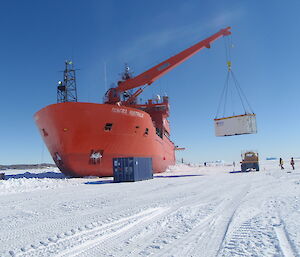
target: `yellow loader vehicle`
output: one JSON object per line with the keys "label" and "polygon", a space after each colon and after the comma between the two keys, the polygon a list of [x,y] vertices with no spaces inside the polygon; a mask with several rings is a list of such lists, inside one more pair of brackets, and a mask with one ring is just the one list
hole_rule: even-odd
{"label": "yellow loader vehicle", "polygon": [[242,156],[241,167],[241,172],[245,172],[253,170],[259,171],[259,162],[258,153],[251,151],[247,151],[249,152],[245,152]]}

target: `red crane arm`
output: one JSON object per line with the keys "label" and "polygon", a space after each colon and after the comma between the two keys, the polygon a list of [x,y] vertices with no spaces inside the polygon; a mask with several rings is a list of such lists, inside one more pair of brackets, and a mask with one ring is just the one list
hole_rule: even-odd
{"label": "red crane arm", "polygon": [[120,81],[118,84],[117,90],[121,92],[141,86],[148,84],[149,85],[168,72],[198,52],[204,48],[210,48],[210,44],[219,38],[223,36],[230,35],[231,33],[229,30],[232,28],[228,27],[223,29],[211,36],[206,39],[175,55],[155,66],[137,76],[124,81]]}

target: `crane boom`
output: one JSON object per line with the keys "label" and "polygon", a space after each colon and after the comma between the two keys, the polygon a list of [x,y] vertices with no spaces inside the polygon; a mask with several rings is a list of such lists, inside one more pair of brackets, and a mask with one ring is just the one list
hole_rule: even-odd
{"label": "crane boom", "polygon": [[229,27],[221,30],[213,35],[198,43],[188,48],[153,67],[137,76],[123,81],[119,81],[117,89],[120,93],[121,92],[138,87],[148,84],[149,85],[174,68],[204,48],[210,48],[210,44],[219,38],[223,36],[229,35],[232,33],[228,30],[232,29]]}

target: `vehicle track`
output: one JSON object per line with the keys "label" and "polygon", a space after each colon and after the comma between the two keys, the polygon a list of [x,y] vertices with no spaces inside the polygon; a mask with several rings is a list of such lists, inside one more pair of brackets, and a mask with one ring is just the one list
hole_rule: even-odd
{"label": "vehicle track", "polygon": [[228,234],[224,241],[223,247],[217,256],[275,256],[290,257],[299,256],[296,249],[292,243],[287,232],[286,231],[284,222],[281,217],[276,199],[271,198],[263,204],[267,207],[263,209],[260,212],[246,220],[241,224],[232,226],[231,230]]}
{"label": "vehicle track", "polygon": [[290,239],[288,234],[286,230],[286,227],[284,221],[281,216],[280,211],[280,209],[278,205],[278,201],[275,199],[273,199],[270,204],[271,210],[273,210],[273,216],[271,217],[270,222],[273,227],[277,237],[282,254],[286,257],[295,257],[299,256],[296,249]]}
{"label": "vehicle track", "polygon": [[[228,228],[231,222],[233,216],[236,210],[239,206],[247,194],[249,186],[247,185],[242,187],[239,192],[230,199],[227,198],[222,201],[221,204],[216,207],[211,214],[205,218],[202,222],[198,224],[185,234],[180,240],[180,247],[176,246],[176,244],[171,245],[165,248],[163,252],[161,252],[157,253],[157,257],[162,253],[162,256],[206,256],[204,257],[212,256],[216,256],[218,249],[222,244]],[[220,232],[220,227],[222,227],[223,235]]]}
{"label": "vehicle track", "polygon": [[[113,253],[113,256],[146,256],[150,255],[157,256],[214,256],[222,239],[222,235],[218,236],[219,240],[215,240],[217,230],[220,225],[226,230],[226,221],[232,214],[232,207],[233,203],[238,206],[241,199],[241,193],[247,194],[247,186],[242,186],[238,195],[235,195],[233,199],[227,195],[222,198],[213,198],[207,194],[207,203],[199,203],[198,196],[194,196],[179,203],[171,208],[148,226],[136,228],[135,231],[131,237],[122,238],[108,242],[108,252]],[[209,244],[207,238],[212,238],[213,243]],[[208,253],[211,246],[215,253]],[[117,246],[111,242],[118,242]],[[223,213],[227,213],[225,219]],[[199,255],[199,251],[204,254]],[[123,240],[123,244],[119,243]]]}
{"label": "vehicle track", "polygon": [[[66,200],[53,197],[55,201],[50,204],[51,212],[51,220],[43,223],[42,219],[48,212],[43,206],[41,214],[28,212],[28,219],[25,226],[4,235],[18,240],[18,230],[24,236],[29,228],[28,235],[35,239],[30,244],[30,239],[23,238],[24,246],[18,247],[14,244],[2,256],[58,256],[62,257],[71,256],[159,256],[252,256],[298,256],[285,230],[285,225],[278,211],[278,206],[271,204],[266,206],[259,199],[258,195],[262,194],[266,202],[273,194],[272,188],[280,186],[282,178],[269,178],[267,183],[261,179],[261,174],[238,174],[240,182],[228,179],[226,183],[216,186],[219,183],[223,183],[225,177],[196,177],[192,179],[185,178],[179,179],[185,183],[175,184],[172,179],[158,179],[152,187],[139,187],[144,183],[130,184],[120,184],[120,190],[112,195],[109,191],[99,197],[95,197],[97,191],[87,188],[92,193],[82,196],[78,194],[76,199]],[[36,214],[39,218],[37,224],[32,229],[26,226]],[[33,234],[42,228],[44,233]],[[131,203],[127,201],[120,199],[132,199]],[[21,206],[20,212],[27,210]],[[59,217],[64,212],[69,215]],[[5,240],[14,243],[13,239]],[[289,228],[293,223],[287,223]],[[204,185],[204,191],[200,185]],[[121,192],[125,191],[125,197]]]}
{"label": "vehicle track", "polygon": [[[126,252],[122,251],[123,256],[146,256],[150,255],[159,256],[185,256],[185,253],[197,247],[194,242],[200,237],[205,234],[213,228],[217,228],[214,224],[218,222],[218,219],[222,212],[232,205],[231,196],[225,194],[223,198],[216,198],[212,197],[211,192],[207,192],[202,199],[207,199],[206,203],[199,203],[199,196],[197,195],[190,196],[187,200],[180,203],[172,208],[159,220],[144,228],[132,238],[129,238],[122,247]],[[235,195],[234,200],[241,199],[241,192],[247,193],[248,186],[241,186],[241,190],[238,195]],[[204,240],[198,244],[203,246],[205,244],[205,240]],[[118,256],[114,251],[114,256]],[[192,256],[199,256],[198,255],[190,255]]]}
{"label": "vehicle track", "polygon": [[131,252],[130,256],[140,255],[141,256],[146,256],[150,254],[159,254],[160,256],[164,256],[164,253],[169,253],[171,248],[177,245],[178,242],[183,240],[185,236],[189,233],[196,227],[204,223],[209,220],[209,218],[217,207],[217,206],[221,204],[220,200],[213,203],[200,204],[198,203],[190,203],[189,205],[185,205],[172,210],[167,216],[165,216],[155,224],[153,224],[149,227],[150,233],[147,235],[140,233],[143,238],[142,241],[146,242],[143,245],[137,245],[136,250]]}
{"label": "vehicle track", "polygon": [[41,241],[41,244],[37,247],[24,247],[18,252],[13,254],[13,256],[76,256],[88,250],[92,247],[121,233],[124,233],[134,226],[138,224],[144,223],[161,214],[167,210],[166,208],[151,208],[127,217],[124,217],[106,224],[92,224],[65,232],[55,237],[48,238],[48,241]]}
{"label": "vehicle track", "polygon": [[243,222],[240,226],[232,228],[232,231],[228,235],[224,242],[223,247],[217,256],[278,256],[278,250],[274,242],[275,238],[271,227],[263,221],[260,215],[258,215]]}
{"label": "vehicle track", "polygon": [[[50,237],[41,240],[37,243],[27,245],[16,251],[10,251],[10,256],[52,256],[64,252],[64,249],[70,249],[75,246],[82,247],[80,251],[81,256],[89,256],[89,254],[85,254],[85,252],[97,252],[104,256],[107,253],[117,252],[121,250],[116,248],[123,242],[129,242],[127,239],[137,234],[146,227],[158,219],[158,220],[168,215],[181,206],[185,206],[188,204],[197,202],[199,206],[199,200],[197,194],[191,194],[188,198],[186,194],[179,194],[179,196],[172,199],[169,203],[172,208],[170,209],[168,204],[164,204],[163,207],[159,206],[158,208],[162,208],[165,210],[163,215],[154,215],[148,222],[147,219],[142,220],[134,218],[137,211],[132,209],[127,211],[123,208],[122,215],[111,214],[109,220],[113,221],[106,224],[102,221],[90,223],[82,227],[74,227],[66,232],[62,232]],[[73,250],[70,250],[70,253],[66,252],[64,256],[75,256]],[[124,237],[122,227],[127,227],[125,235]],[[205,204],[201,203],[204,209],[208,209]],[[104,234],[112,235],[108,238],[104,237]],[[129,225],[132,223],[139,226],[133,226]],[[112,238],[113,236],[115,240],[107,240]],[[96,245],[101,245],[101,247],[96,247]],[[118,236],[120,236],[120,240],[118,241]],[[89,244],[89,241],[94,243]],[[165,203],[166,200],[161,201]],[[102,232],[103,228],[106,230]]]}
{"label": "vehicle track", "polygon": [[[151,194],[146,194],[150,200],[145,200],[145,195],[143,194],[134,197],[135,205],[125,201],[121,202],[117,199],[122,199],[125,195],[119,196],[105,194],[106,197],[97,197],[92,201],[89,195],[85,196],[81,199],[77,199],[74,208],[72,206],[72,201],[70,206],[65,206],[68,208],[73,208],[70,212],[66,212],[67,216],[63,215],[61,211],[57,210],[65,203],[61,199],[53,197],[54,201],[50,201],[50,208],[42,208],[43,213],[39,213],[35,220],[29,221],[25,224],[19,224],[17,230],[13,229],[10,233],[9,228],[4,236],[3,240],[9,242],[16,242],[9,248],[8,244],[7,250],[1,252],[0,256],[12,256],[21,251],[33,248],[34,249],[38,248],[42,245],[47,245],[57,237],[67,231],[69,235],[73,229],[75,232],[78,226],[84,227],[95,222],[108,222],[113,219],[119,219],[124,216],[132,215],[138,212],[142,209],[159,206],[164,206],[167,201],[171,206],[186,199],[189,194],[183,191],[184,185],[180,185],[176,188],[180,188],[175,195],[168,191],[162,194],[159,190],[155,193],[160,197],[156,197]],[[80,206],[79,213],[82,222],[78,222],[78,218],[76,214],[73,210],[76,210],[76,206]],[[85,199],[92,203],[97,203],[98,205],[93,208],[93,206],[87,208]],[[43,219],[43,216],[47,216],[47,209],[51,212],[51,220]],[[199,183],[193,182],[189,184],[192,189],[199,187]],[[51,235],[47,235],[47,231],[56,231]],[[163,188],[171,183],[165,183],[165,186],[159,186]],[[42,222],[34,222],[42,218]],[[27,238],[21,236],[27,234]],[[22,245],[19,242],[27,242]],[[146,191],[150,189],[145,187]],[[131,198],[130,194],[127,198]],[[109,203],[105,202],[109,199]],[[31,237],[35,240],[30,240]],[[103,206],[100,204],[104,202]],[[28,222],[31,226],[27,225]],[[38,224],[33,226],[32,224]]]}

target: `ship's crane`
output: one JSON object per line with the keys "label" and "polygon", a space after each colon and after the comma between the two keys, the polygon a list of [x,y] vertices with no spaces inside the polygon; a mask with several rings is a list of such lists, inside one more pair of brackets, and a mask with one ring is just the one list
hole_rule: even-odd
{"label": "ship's crane", "polygon": [[164,61],[135,77],[132,77],[127,66],[126,65],[125,71],[122,77],[122,80],[118,82],[118,86],[114,88],[109,89],[106,94],[107,99],[105,103],[112,104],[121,103],[120,94],[121,93],[134,88],[141,87],[124,102],[122,102],[122,105],[136,105],[136,97],[143,92],[144,88],[150,85],[165,74],[173,69],[177,66],[185,61],[204,48],[210,48],[211,43],[223,36],[231,35],[230,29],[232,28],[228,27],[223,29],[211,36],[200,42],[199,42],[192,46],[175,55]]}

